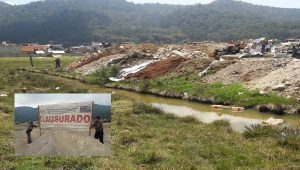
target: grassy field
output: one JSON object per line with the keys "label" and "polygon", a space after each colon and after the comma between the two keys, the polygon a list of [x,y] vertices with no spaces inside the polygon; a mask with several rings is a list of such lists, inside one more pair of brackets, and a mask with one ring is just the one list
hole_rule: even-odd
{"label": "grassy field", "polygon": [[[33,73],[19,71],[15,71],[18,67],[29,67],[29,60],[26,58],[0,58],[0,65],[2,69],[0,73],[1,80],[0,89],[0,93],[6,93],[9,97],[1,97],[0,136],[0,169],[108,169],[300,169],[300,143],[299,136],[296,131],[289,132],[288,135],[281,135],[281,130],[270,128],[253,128],[244,134],[234,132],[229,126],[228,122],[220,121],[209,124],[203,124],[190,117],[182,118],[178,118],[151,107],[123,97],[114,95],[112,103],[113,111],[112,120],[112,157],[54,157],[56,158],[44,157],[35,158],[29,157],[15,157],[13,153],[13,99],[14,93],[24,93],[47,92],[54,93],[87,92],[88,90],[61,83]],[[36,67],[43,69],[53,69],[52,59],[35,59],[34,60]],[[65,65],[73,60],[72,58],[63,58],[61,64]],[[62,87],[58,90],[55,90],[56,87]]]}

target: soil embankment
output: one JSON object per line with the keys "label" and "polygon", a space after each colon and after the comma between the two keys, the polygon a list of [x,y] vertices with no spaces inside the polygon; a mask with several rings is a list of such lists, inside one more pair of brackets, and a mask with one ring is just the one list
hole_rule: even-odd
{"label": "soil embankment", "polygon": [[127,76],[127,78],[146,79],[152,79],[157,78],[171,72],[175,69],[183,62],[188,60],[182,57],[176,57],[174,58],[170,58],[165,60],[159,61],[155,63],[151,64],[142,70],[137,73]]}

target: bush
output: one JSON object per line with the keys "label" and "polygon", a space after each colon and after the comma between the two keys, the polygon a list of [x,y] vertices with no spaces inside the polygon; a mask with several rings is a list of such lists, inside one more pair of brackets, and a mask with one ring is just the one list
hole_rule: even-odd
{"label": "bush", "polygon": [[214,121],[210,124],[218,128],[225,127],[230,127],[230,124],[228,120],[218,120]]}
{"label": "bush", "polygon": [[185,123],[199,123],[199,121],[194,117],[191,116],[188,116],[180,118],[181,121]]}
{"label": "bush", "polygon": [[300,129],[284,128],[280,134],[279,137],[278,144],[283,147],[287,147],[295,150],[299,150],[300,152]]}
{"label": "bush", "polygon": [[103,85],[109,82],[109,78],[112,77],[116,77],[119,73],[121,69],[121,66],[117,65],[113,65],[109,67],[104,67],[98,70],[94,73],[89,76],[88,75],[87,82],[95,84]]}
{"label": "bush", "polygon": [[248,127],[246,127],[246,130],[243,135],[244,135],[245,138],[252,138],[269,137],[273,137],[280,133],[279,130],[280,129],[277,129],[271,126],[263,126],[259,124],[255,125],[251,125]]}
{"label": "bush", "polygon": [[291,128],[281,128],[268,126],[254,125],[249,126],[251,127],[247,127],[247,129],[244,133],[244,137],[249,138],[267,137],[271,137],[277,140],[278,145],[295,150],[300,150],[300,130],[299,128],[295,129]]}
{"label": "bush", "polygon": [[153,107],[155,106],[148,105],[141,103],[136,103],[136,101],[133,105],[133,114],[139,114],[143,113],[148,114],[162,114],[162,111],[160,109]]}

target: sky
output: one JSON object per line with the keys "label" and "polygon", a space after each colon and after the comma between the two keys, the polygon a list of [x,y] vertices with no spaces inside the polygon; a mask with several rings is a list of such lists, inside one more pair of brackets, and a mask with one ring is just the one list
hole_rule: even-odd
{"label": "sky", "polygon": [[[242,0],[242,1],[260,5],[272,6],[274,7],[293,8],[300,8],[300,0]],[[212,2],[214,0],[128,0],[128,1],[136,3],[157,3],[178,4],[189,4],[189,5],[198,3],[205,4]],[[37,0],[1,0],[4,1],[10,4],[23,4],[28,3],[34,1],[39,1]]]}
{"label": "sky", "polygon": [[83,102],[94,101],[95,104],[110,106],[111,106],[111,94],[15,94],[15,107],[24,106],[36,107],[39,105],[55,104],[64,103],[72,103]]}

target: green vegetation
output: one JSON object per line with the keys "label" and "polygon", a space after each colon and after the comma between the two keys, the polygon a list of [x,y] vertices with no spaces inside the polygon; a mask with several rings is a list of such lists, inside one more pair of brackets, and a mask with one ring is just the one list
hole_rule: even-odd
{"label": "green vegetation", "polygon": [[[62,84],[54,76],[53,78],[30,72],[15,71],[16,68],[23,67],[28,67],[27,59],[21,58],[2,58],[0,61],[0,67],[4,68],[0,75],[3,80],[0,86],[0,91],[8,93],[8,97],[0,98],[1,106],[6,106],[9,117],[0,114],[0,165],[1,169],[19,169],[23,170],[40,169],[99,169],[159,169],[297,169],[300,165],[300,153],[297,149],[299,142],[289,137],[280,142],[273,137],[268,137],[246,138],[241,134],[228,130],[228,122],[221,121],[217,121],[211,124],[207,124],[201,123],[190,117],[184,118],[178,118],[172,115],[164,113],[156,108],[128,99],[122,96],[114,95],[112,102],[113,114],[112,120],[113,156],[109,157],[40,157],[36,158],[28,157],[17,157],[13,155],[13,111],[13,94],[16,92],[60,92],[64,93],[73,92],[87,92],[89,89],[76,87],[76,84]],[[35,64],[44,69],[48,67],[49,61],[41,59],[36,59]],[[56,91],[55,87],[62,87]],[[62,58],[63,63],[66,61]]]}
{"label": "green vegetation", "polygon": [[103,85],[111,81],[108,79],[111,77],[116,77],[119,72],[120,72],[121,68],[121,66],[119,65],[113,65],[109,67],[104,67],[98,70],[90,75],[89,75],[84,79],[89,83]]}
{"label": "green vegetation", "polygon": [[274,138],[274,140],[277,140],[277,144],[282,147],[289,148],[295,150],[299,150],[300,152],[300,130],[299,128],[295,129],[291,128],[276,128],[271,126],[253,125],[249,127],[247,127],[247,131],[244,132],[244,136],[249,139],[264,138]]}
{"label": "green vegetation", "polygon": [[279,107],[286,105],[290,105],[299,106],[299,104],[294,100],[270,94],[264,95],[261,94],[257,91],[251,91],[247,89],[242,85],[239,84],[225,85],[219,83],[211,84],[206,84],[187,81],[184,78],[170,79],[167,77],[164,77],[153,80],[129,80],[121,82],[108,84],[109,87],[117,87],[134,88],[134,90],[142,92],[151,92],[158,93],[163,92],[166,94],[176,94],[182,97],[186,92],[188,98],[199,97],[205,100],[210,100],[215,103],[226,104],[233,104],[239,106],[250,108],[254,107],[258,105],[273,105]]}
{"label": "green vegetation", "polygon": [[27,5],[11,6],[0,1],[0,33],[1,41],[9,40],[15,42],[47,42],[50,40],[57,42],[66,42],[66,45],[74,45],[78,42],[104,41],[119,42],[157,42],[168,43],[173,42],[178,43],[186,41],[225,40],[252,38],[264,36],[270,38],[282,39],[299,36],[300,32],[299,19],[300,13],[300,9],[285,9],[257,6],[247,3],[230,0],[218,0],[207,5],[196,5],[190,6],[174,5],[152,4],[137,4],[130,3],[124,0],[66,0],[62,1],[56,0],[48,0],[44,2],[36,2]]}

